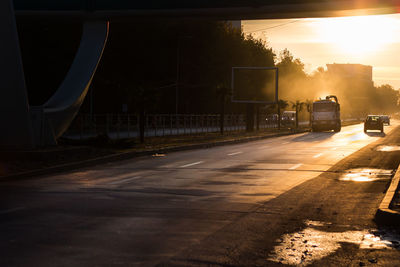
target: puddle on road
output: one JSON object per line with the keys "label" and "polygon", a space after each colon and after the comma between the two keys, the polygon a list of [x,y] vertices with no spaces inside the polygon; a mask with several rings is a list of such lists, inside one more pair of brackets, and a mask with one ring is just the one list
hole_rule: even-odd
{"label": "puddle on road", "polygon": [[400,146],[392,145],[394,146],[382,145],[376,148],[377,151],[385,152],[389,152],[400,151]]}
{"label": "puddle on road", "polygon": [[344,181],[363,182],[370,182],[378,180],[386,179],[390,179],[391,178],[393,174],[393,170],[377,169],[363,168],[360,168],[356,169],[351,169],[347,171],[339,178],[340,181]]}
{"label": "puddle on road", "polygon": [[316,221],[306,221],[306,228],[298,232],[284,235],[277,241],[279,243],[270,254],[268,260],[284,264],[300,266],[306,266],[317,260],[319,260],[333,253],[341,247],[341,243],[352,243],[358,245],[360,249],[400,249],[400,235],[386,231],[368,230],[337,232],[325,232],[324,230],[315,229],[329,224]]}

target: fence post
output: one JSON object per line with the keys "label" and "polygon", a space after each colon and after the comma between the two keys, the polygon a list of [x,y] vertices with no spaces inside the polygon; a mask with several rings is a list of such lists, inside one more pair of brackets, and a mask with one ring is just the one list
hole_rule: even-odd
{"label": "fence post", "polygon": [[179,115],[176,116],[176,121],[177,135],[179,134]]}
{"label": "fence post", "polygon": [[186,116],[187,115],[183,114],[183,133],[186,134]]}
{"label": "fence post", "polygon": [[214,132],[218,131],[218,116],[217,115],[213,115],[213,130],[215,128]]}
{"label": "fence post", "polygon": [[146,116],[145,123],[146,121],[145,126],[145,134],[147,130],[148,131],[149,131],[150,134],[149,123],[149,117],[151,116],[146,114]]}
{"label": "fence post", "polygon": [[140,114],[135,114],[136,118],[136,124],[135,129],[136,127],[136,131],[138,134],[137,138],[138,137],[140,136]]}
{"label": "fence post", "polygon": [[153,115],[153,121],[152,119],[154,127],[155,137],[157,137],[157,129],[158,117],[157,115]]}
{"label": "fence post", "polygon": [[172,130],[173,125],[172,120],[173,117],[170,113],[169,117],[170,121],[170,135],[173,135]]}
{"label": "fence post", "polygon": [[237,114],[235,114],[233,119],[234,121],[234,130],[237,131],[238,130],[237,125]]}
{"label": "fence post", "polygon": [[162,130],[163,128],[162,132],[162,136],[165,136],[165,116],[166,115],[162,116]]}
{"label": "fence post", "polygon": [[190,134],[192,134],[192,116],[194,115],[190,115],[189,120],[189,124]]}
{"label": "fence post", "polygon": [[117,139],[120,139],[120,116],[118,112],[117,114],[117,119],[116,117],[117,121]]}
{"label": "fence post", "polygon": [[194,129],[194,132],[197,133],[198,133],[198,115],[194,115],[194,127],[193,125]]}
{"label": "fence post", "polygon": [[128,113],[127,116],[127,126],[128,136],[128,140],[130,137],[130,118]]}
{"label": "fence post", "polygon": [[97,135],[97,115],[94,115],[93,117],[94,129],[94,133],[96,137]]}
{"label": "fence post", "polygon": [[109,114],[106,114],[106,135],[109,136]]}

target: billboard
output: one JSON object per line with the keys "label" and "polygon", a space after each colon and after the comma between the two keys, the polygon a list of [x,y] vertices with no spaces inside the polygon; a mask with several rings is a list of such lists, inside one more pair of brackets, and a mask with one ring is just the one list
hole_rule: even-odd
{"label": "billboard", "polygon": [[254,103],[273,104],[278,102],[278,68],[274,67],[232,67],[232,76],[231,87],[232,91],[231,98],[231,102],[242,103]]}

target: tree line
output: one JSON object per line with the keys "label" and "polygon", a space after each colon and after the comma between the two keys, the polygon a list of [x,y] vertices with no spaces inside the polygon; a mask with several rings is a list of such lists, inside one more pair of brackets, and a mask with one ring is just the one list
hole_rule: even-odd
{"label": "tree line", "polygon": [[[244,35],[240,29],[235,28],[228,22],[213,21],[169,20],[139,20],[132,23],[111,23],[109,39],[103,57],[93,81],[89,95],[86,99],[81,111],[86,113],[92,110],[96,113],[117,113],[121,112],[138,113],[193,113],[200,114],[221,112],[222,105],[225,113],[245,113],[246,105],[229,102],[231,71],[232,66],[279,67],[279,98],[288,104],[285,109],[295,110],[297,103],[309,103],[313,100],[326,94],[338,95],[344,113],[352,114],[377,113],[390,113],[398,110],[398,91],[389,85],[375,86],[371,85],[355,94],[355,88],[339,87],[328,80],[329,73],[322,66],[310,74],[305,71],[304,64],[300,59],[294,57],[287,49],[276,55],[268,43]],[[80,23],[52,22],[28,23],[18,22],[29,99],[31,104],[39,105],[45,102],[62,81],[72,61],[79,44],[81,29]],[[264,112],[276,112],[272,106],[260,106]]]}

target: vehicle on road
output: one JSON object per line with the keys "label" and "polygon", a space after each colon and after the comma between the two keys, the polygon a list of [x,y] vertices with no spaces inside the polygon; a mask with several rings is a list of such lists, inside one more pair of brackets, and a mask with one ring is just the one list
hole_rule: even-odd
{"label": "vehicle on road", "polygon": [[383,121],[380,115],[368,115],[365,120],[364,125],[364,131],[366,134],[367,130],[380,130],[382,134],[384,130],[384,128]]}
{"label": "vehicle on road", "polygon": [[279,118],[278,114],[268,114],[266,117],[266,123],[269,124],[274,124],[278,122],[278,118]]}
{"label": "vehicle on road", "polygon": [[311,119],[311,123],[312,131],[334,130],[336,132],[340,132],[341,128],[340,109],[340,105],[336,96],[330,95],[325,97],[325,99],[320,99],[313,102],[312,112]]}
{"label": "vehicle on road", "polygon": [[384,124],[390,125],[390,117],[387,115],[380,115],[381,118]]}
{"label": "vehicle on road", "polygon": [[281,123],[282,121],[282,126],[285,127],[291,128],[295,128],[296,124],[296,111],[284,111],[282,114]]}

